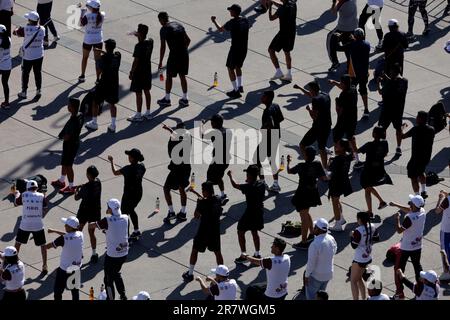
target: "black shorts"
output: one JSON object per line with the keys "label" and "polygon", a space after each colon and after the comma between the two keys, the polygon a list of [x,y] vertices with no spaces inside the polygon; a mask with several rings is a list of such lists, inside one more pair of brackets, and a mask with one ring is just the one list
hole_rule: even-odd
{"label": "black shorts", "polygon": [[207,173],[207,181],[209,181],[216,185],[218,184],[220,180],[222,180],[229,165],[227,164],[221,164],[211,163],[208,168]]}
{"label": "black shorts", "polygon": [[427,166],[430,160],[428,159],[410,159],[410,160],[407,165],[407,172],[408,178],[416,178],[424,174]]}
{"label": "black shorts", "polygon": [[36,246],[42,246],[46,244],[46,240],[45,233],[44,229],[37,231],[25,231],[19,228],[17,234],[15,241],[21,244],[27,244],[30,234],[34,235],[33,236],[34,242]]}
{"label": "black shorts", "polygon": [[301,141],[300,144],[304,145],[305,146],[309,146],[313,144],[317,141],[319,151],[320,150],[324,150],[327,144],[328,139],[331,129],[330,127],[320,127],[320,128],[313,126],[305,135]]}
{"label": "black shorts", "polygon": [[295,41],[295,34],[291,35],[282,35],[281,33],[277,33],[273,39],[269,46],[269,49],[271,49],[279,53],[282,49],[284,52],[290,52],[293,50]]}
{"label": "black shorts", "polygon": [[366,77],[357,77],[352,79],[355,86],[358,86],[358,90],[361,95],[364,96],[368,94],[367,83],[368,85],[368,75],[364,76]]}
{"label": "black shorts", "polygon": [[250,213],[250,211],[246,211],[242,216],[238,222],[237,229],[239,231],[245,232],[248,231],[259,231],[263,229],[264,227],[263,211],[259,212],[256,212],[252,210]]}
{"label": "black shorts", "polygon": [[82,211],[78,211],[77,216],[79,223],[85,225],[83,224],[89,223],[96,222],[101,220],[101,212],[97,212]]}
{"label": "black shorts", "polygon": [[97,105],[101,104],[105,101],[110,104],[114,104],[118,103],[119,99],[119,88],[117,87],[109,87],[102,84],[100,84],[96,86],[94,94],[94,100]]}
{"label": "black shorts", "polygon": [[79,148],[79,144],[71,144],[63,143],[63,150],[61,160],[61,165],[66,166],[72,166],[73,164]]}
{"label": "black shorts", "polygon": [[242,68],[244,62],[247,54],[247,50],[243,50],[241,51],[230,49],[227,59],[226,63],[226,67],[231,69]]}
{"label": "black shorts", "polygon": [[140,92],[144,90],[150,90],[152,86],[152,77],[151,72],[148,74],[139,74],[135,76],[133,76],[133,78],[131,82],[130,91],[133,92]]}
{"label": "black shorts", "polygon": [[357,121],[342,121],[340,122],[338,121],[333,129],[333,142],[336,143],[344,137],[349,140],[353,138],[355,134],[356,131]]}
{"label": "black shorts", "polygon": [[101,49],[103,48],[103,43],[91,44],[89,44],[83,43],[83,49],[91,51],[93,47],[94,48]]}
{"label": "black shorts", "polygon": [[215,235],[209,234],[198,234],[194,237],[193,244],[193,249],[197,250],[197,251],[202,253],[206,251],[206,249],[207,249],[212,252],[217,252],[221,251],[220,236],[220,234]]}
{"label": "black shorts", "polygon": [[382,126],[385,130],[390,126],[391,122],[395,130],[401,130],[401,128],[403,121],[403,109],[395,112],[396,111],[388,111],[391,106],[383,105],[380,115],[379,124],[377,125]]}
{"label": "black shorts", "polygon": [[177,167],[171,170],[167,176],[164,186],[164,188],[167,188],[173,190],[179,190],[180,188],[184,189],[188,187],[190,183],[190,178],[191,168],[190,166],[187,166],[183,167]]}
{"label": "black shorts", "polygon": [[189,65],[189,56],[188,51],[180,53],[176,53],[170,52],[167,62],[167,76],[173,77],[177,77],[177,75],[188,75]]}
{"label": "black shorts", "polygon": [[369,264],[373,261],[371,260],[365,263],[361,263],[354,260],[353,259],[352,263],[356,263],[362,268],[367,268],[368,265],[371,265]]}

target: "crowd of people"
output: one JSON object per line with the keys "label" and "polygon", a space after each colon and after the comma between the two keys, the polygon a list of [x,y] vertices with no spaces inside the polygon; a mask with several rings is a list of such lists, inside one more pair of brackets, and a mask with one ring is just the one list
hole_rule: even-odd
{"label": "crowd of people", "polygon": [[[371,270],[374,243],[381,237],[373,221],[377,212],[389,206],[399,209],[393,228],[403,237],[396,246],[394,273],[396,292],[392,299],[405,299],[404,286],[410,288],[418,300],[438,299],[440,281],[449,281],[450,227],[450,194],[441,190],[435,212],[442,213],[441,240],[444,273],[439,277],[434,270],[422,271],[421,260],[426,213],[424,208],[427,197],[426,169],[431,159],[435,135],[445,127],[447,115],[442,100],[432,107],[440,112],[418,111],[414,127],[407,130],[403,118],[409,81],[404,74],[404,56],[413,35],[414,14],[419,8],[425,24],[423,36],[429,36],[429,25],[425,0],[410,0],[408,16],[408,33],[401,32],[398,20],[389,18],[387,34],[379,23],[384,0],[369,0],[358,18],[357,0],[333,0],[331,10],[338,16],[337,26],[326,39],[331,65],[329,73],[337,73],[340,67],[338,52],[345,52],[346,68],[338,81],[329,80],[329,85],[338,87],[340,92],[335,101],[337,120],[332,128],[332,100],[317,80],[295,88],[312,101],[306,108],[313,124],[299,143],[302,161],[294,166],[290,154],[286,159],[286,173],[299,176],[298,187],[291,201],[301,219],[300,241],[292,246],[307,253],[308,258],[302,282],[306,299],[328,300],[327,285],[333,278],[337,244],[332,234],[344,231],[348,220],[356,220],[357,226],[351,233],[351,243],[354,253],[349,275],[353,299],[390,300],[382,291],[382,283]],[[143,197],[144,155],[137,147],[125,151],[129,164],[118,169],[112,156],[108,157],[113,175],[125,178],[122,199],[110,198],[107,203],[106,216],[102,218],[102,186],[99,169],[92,165],[86,169],[87,183],[75,185],[74,163],[80,147],[82,129],[98,130],[97,116],[104,101],[109,105],[111,114],[110,134],[116,132],[117,104],[119,100],[119,73],[121,58],[114,39],[104,39],[103,30],[106,17],[99,0],[88,0],[85,7],[81,7],[80,25],[84,30],[80,82],[85,82],[90,52],[94,52],[96,75],[94,97],[88,107],[92,116],[89,122],[78,98],[70,97],[67,106],[70,117],[58,136],[63,142],[60,177],[50,183],[57,191],[80,202],[78,214],[63,219],[64,230],[47,229],[59,237],[47,243],[44,220],[50,206],[37,181],[28,179],[24,192],[14,191],[14,205],[22,207],[22,217],[14,245],[6,248],[1,256],[0,278],[5,283],[3,300],[25,300],[25,265],[19,259],[20,249],[32,236],[42,255],[42,274],[48,274],[47,250],[62,248],[54,285],[54,300],[61,300],[65,288],[71,290],[73,300],[79,300],[79,287],[67,287],[68,279],[82,267],[84,242],[83,229],[87,225],[91,250],[90,263],[98,263],[96,228],[105,233],[107,247],[104,259],[104,283],[107,300],[114,300],[116,289],[121,300],[128,299],[121,271],[133,244],[141,238],[137,208]],[[264,202],[267,195],[281,192],[278,176],[284,169],[284,159],[278,160],[284,109],[276,104],[274,90],[267,90],[260,96],[263,107],[260,130],[266,132],[246,170],[246,182],[237,182],[230,167],[230,137],[219,112],[207,120],[225,143],[217,144],[215,138],[201,137],[213,145],[212,159],[200,192],[195,191],[195,179],[190,160],[190,148],[180,151],[179,144],[191,145],[193,139],[182,120],[173,128],[162,126],[170,134],[167,149],[170,160],[168,175],[163,187],[168,213],[162,223],[187,222],[187,192],[199,197],[193,216],[200,221],[193,241],[188,270],[181,275],[184,282],[196,280],[210,300],[235,300],[239,289],[236,280],[231,278],[221,250],[221,219],[223,208],[230,200],[225,192],[226,181],[245,196],[246,207],[237,225],[237,238],[241,252],[234,263],[258,265],[266,271],[267,283],[241,288],[248,300],[284,300],[288,293],[288,277],[291,271],[291,257],[285,253],[286,241],[279,237],[273,240],[270,257],[262,257],[259,233],[264,227]],[[56,42],[60,39],[51,18],[52,0],[38,0],[37,11],[26,13],[27,25],[11,30],[12,0],[2,0],[0,4],[0,69],[5,99],[1,107],[10,109],[8,80],[11,72],[11,34],[24,38],[22,48],[22,87],[18,98],[27,99],[29,76],[34,71],[37,97],[41,95],[43,58],[51,32]],[[170,19],[167,12],[158,12],[160,25],[159,78],[164,79],[164,59],[167,48],[169,52],[165,69],[165,95],[156,102],[162,107],[170,107],[173,79],[179,75],[182,91],[179,107],[188,107],[189,37],[183,25]],[[270,21],[279,20],[279,31],[267,47],[275,70],[272,80],[292,81],[292,53],[297,37],[297,0],[262,0],[255,11],[262,15],[267,12]],[[129,77],[131,90],[136,95],[136,113],[127,119],[133,123],[151,119],[152,57],[154,44],[147,25],[139,24],[133,35],[137,38]],[[231,46],[226,60],[231,86],[227,96],[232,99],[239,99],[244,93],[243,68],[247,54],[250,24],[237,3],[227,8],[231,19],[222,25],[214,15],[210,19],[219,32],[230,32]],[[391,123],[396,131],[396,158],[402,155],[402,140],[411,138],[411,156],[406,169],[413,189],[405,205],[387,201],[376,188],[393,182],[385,169],[385,158],[390,151],[385,132]],[[362,122],[372,117],[368,105],[369,60],[373,46],[366,40],[365,25],[370,18],[374,21],[379,42],[373,49],[382,53],[384,63],[376,79],[382,113],[372,132],[373,141],[356,141],[358,118],[358,90],[364,107]],[[355,219],[345,214],[341,200],[354,192],[349,176],[360,170],[360,184],[364,191],[367,210],[358,212]],[[318,184],[319,180],[328,185],[328,198],[332,201],[333,216],[329,221],[323,217],[313,221],[310,210],[322,205]],[[193,276],[198,255],[207,250],[214,253],[217,265],[206,279]],[[409,258],[414,266],[416,284],[409,281],[404,273]],[[175,213],[171,191],[179,191],[181,210]],[[247,254],[246,234],[250,230],[255,254]],[[282,71],[277,55],[282,50],[285,56],[286,73]],[[150,300],[150,294],[141,291],[133,300]],[[372,206],[372,195],[378,200],[377,210]],[[266,176],[272,176],[273,184],[269,187]],[[327,147],[331,135],[333,150]],[[316,160],[316,142],[320,160]],[[214,194],[216,184],[221,194]],[[146,112],[141,111],[145,98]],[[444,14],[449,12],[450,0]],[[265,171],[269,162],[270,174]],[[365,155],[364,163],[359,157]]]}

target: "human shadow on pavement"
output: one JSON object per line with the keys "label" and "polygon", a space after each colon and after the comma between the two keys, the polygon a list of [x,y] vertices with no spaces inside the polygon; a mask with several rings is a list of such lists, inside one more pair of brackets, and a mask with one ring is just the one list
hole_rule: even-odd
{"label": "human shadow on pavement", "polygon": [[438,174],[442,172],[446,169],[448,168],[448,163],[450,156],[450,147],[446,147],[442,149],[431,159],[431,160],[427,166],[427,172],[432,171]]}
{"label": "human shadow on pavement", "polygon": [[206,296],[202,291],[198,285],[198,290],[195,290],[188,293],[184,295],[181,294],[181,292],[187,285],[187,283],[182,280],[181,275],[179,277],[181,282],[171,293],[167,295],[166,300],[206,300]]}
{"label": "human shadow on pavement", "polygon": [[338,16],[334,14],[328,9],[322,13],[319,17],[313,20],[310,20],[301,24],[297,25],[297,35],[300,36],[310,35],[323,30],[328,24],[336,20]]}
{"label": "human shadow on pavement", "polygon": [[20,225],[22,217],[20,216],[18,216],[15,223],[14,227],[13,227],[11,232],[5,233],[0,239],[3,242],[9,242],[13,240],[14,240]]}

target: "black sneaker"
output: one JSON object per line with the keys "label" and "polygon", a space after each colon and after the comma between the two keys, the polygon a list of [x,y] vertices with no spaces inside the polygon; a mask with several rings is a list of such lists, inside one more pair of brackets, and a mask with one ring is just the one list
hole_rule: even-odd
{"label": "black sneaker", "polygon": [[186,221],[187,220],[186,216],[186,212],[182,212],[180,211],[176,216],[177,220],[178,220],[182,222]]}
{"label": "black sneaker", "polygon": [[133,231],[130,237],[138,238],[141,237],[141,232],[139,231]]}
{"label": "black sneaker", "polygon": [[427,27],[429,26],[425,27],[424,31],[422,33],[423,36],[427,36],[430,32],[431,31],[429,27]]}
{"label": "black sneaker", "polygon": [[421,191],[421,195],[424,200],[428,198],[428,195],[426,191],[422,192]]}
{"label": "black sneaker", "polygon": [[400,157],[402,155],[402,151],[400,147],[398,147],[397,146],[395,155],[398,157]]}
{"label": "black sneaker", "polygon": [[242,97],[241,96],[241,95],[239,91],[238,91],[233,90],[228,92],[225,94],[229,97],[234,99]]}
{"label": "black sneaker", "polygon": [[382,201],[383,202],[380,202],[378,209],[379,210],[381,210],[387,207],[388,206],[386,202]]}
{"label": "black sneaker", "polygon": [[182,107],[188,107],[189,105],[189,101],[186,99],[180,99],[179,102],[179,106]]}
{"label": "black sneaker", "polygon": [[239,92],[242,93],[244,92],[243,87],[244,86],[240,86],[239,88]]}
{"label": "black sneaker", "polygon": [[312,242],[314,240],[315,236],[312,234],[310,234],[307,239],[307,242]]}
{"label": "black sneaker", "polygon": [[443,13],[443,16],[445,16],[449,15],[450,9],[450,4],[448,5],[447,5]]}
{"label": "black sneaker", "polygon": [[166,107],[171,106],[171,102],[170,99],[163,98],[159,100],[157,100],[157,104],[161,106],[162,107]]}
{"label": "black sneaker", "polygon": [[98,262],[99,258],[98,254],[93,254],[90,259],[90,263],[96,263]]}
{"label": "black sneaker", "polygon": [[182,277],[185,282],[190,282],[194,280],[194,276],[189,274],[189,271],[186,271],[186,272],[182,274]]}
{"label": "black sneaker", "polygon": [[267,12],[267,9],[266,8],[262,6],[259,6],[255,8],[254,11],[259,14],[263,14]]}
{"label": "black sneaker", "polygon": [[78,81],[81,82],[85,82],[85,75],[81,75],[78,77]]}
{"label": "black sneaker", "polygon": [[247,262],[248,261],[245,257],[241,256],[240,256],[233,261],[237,264],[243,264]]}
{"label": "black sneaker", "polygon": [[253,258],[257,259],[261,259],[262,258],[261,255],[255,255],[254,253]]}
{"label": "black sneaker", "polygon": [[169,211],[167,217],[163,219],[165,220],[162,220],[166,223],[170,223],[170,221],[176,218],[176,216],[175,212],[173,212]]}
{"label": "black sneaker", "polygon": [[124,301],[129,299],[127,297],[126,295],[125,295],[120,295],[120,300]]}
{"label": "black sneaker", "polygon": [[334,63],[332,65],[328,70],[330,72],[336,72],[340,65],[340,63],[338,62]]}
{"label": "black sneaker", "polygon": [[295,244],[294,243],[293,248],[301,250],[308,250],[309,246],[311,242],[305,242],[307,243],[300,242]]}
{"label": "black sneaker", "polygon": [[221,206],[225,206],[229,201],[229,199],[225,193],[220,199],[221,203]]}

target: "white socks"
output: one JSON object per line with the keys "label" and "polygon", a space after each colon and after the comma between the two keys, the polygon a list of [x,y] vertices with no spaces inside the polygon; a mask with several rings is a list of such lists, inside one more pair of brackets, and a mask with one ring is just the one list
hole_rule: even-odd
{"label": "white socks", "polygon": [[189,275],[193,275],[194,270],[195,266],[196,265],[189,265],[189,272],[188,270]]}
{"label": "white socks", "polygon": [[97,117],[92,117],[92,122],[96,124],[97,122]]}
{"label": "white socks", "polygon": [[65,175],[61,175],[61,177],[59,179],[60,182],[65,182],[66,176]]}
{"label": "white socks", "polygon": [[242,80],[242,76],[238,76],[237,79],[237,84],[238,88],[242,86],[243,84]]}
{"label": "white socks", "polygon": [[422,192],[426,192],[426,184],[420,184],[420,191]]}
{"label": "white socks", "polygon": [[288,76],[292,76],[291,69],[287,69],[287,74],[286,75]]}
{"label": "white socks", "polygon": [[116,124],[116,119],[117,118],[113,117],[112,116],[111,121],[112,126],[115,126]]}
{"label": "white socks", "polygon": [[256,256],[260,256],[260,251],[255,251],[254,255]]}
{"label": "white socks", "polygon": [[221,195],[222,197],[225,196],[225,192],[223,191],[221,191]]}
{"label": "white socks", "polygon": [[173,205],[169,205],[168,208],[169,206],[169,210],[170,212],[174,212],[174,210]]}
{"label": "white socks", "polygon": [[236,81],[231,81],[232,85],[234,91],[238,91],[238,86]]}
{"label": "white socks", "polygon": [[183,93],[182,98],[184,100],[188,100],[187,92],[185,93]]}
{"label": "white socks", "polygon": [[186,206],[182,206],[181,208],[181,212],[184,213],[186,213]]}
{"label": "white socks", "polygon": [[165,95],[165,99],[168,100],[170,100],[170,93],[166,93]]}

